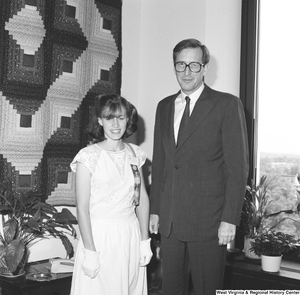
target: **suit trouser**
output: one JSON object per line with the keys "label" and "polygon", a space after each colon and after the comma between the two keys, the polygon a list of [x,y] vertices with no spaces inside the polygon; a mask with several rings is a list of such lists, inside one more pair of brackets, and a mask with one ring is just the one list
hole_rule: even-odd
{"label": "suit trouser", "polygon": [[194,293],[192,295],[216,295],[215,290],[221,290],[223,287],[223,279],[226,262],[226,255],[227,251],[226,246],[219,246],[217,238],[209,241],[184,242],[177,239],[176,234],[172,231],[170,236],[167,238],[162,237],[162,262],[163,274],[162,285],[163,295],[187,295],[188,293],[189,272],[191,272]]}

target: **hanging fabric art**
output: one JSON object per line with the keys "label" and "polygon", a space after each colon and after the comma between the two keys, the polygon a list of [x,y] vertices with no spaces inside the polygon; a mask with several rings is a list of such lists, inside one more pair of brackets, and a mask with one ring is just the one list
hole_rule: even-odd
{"label": "hanging fabric art", "polygon": [[75,205],[74,176],[70,171],[69,164],[80,148],[86,146],[88,139],[84,132],[93,111],[93,100],[95,95],[103,93],[120,93],[121,77],[121,0],[0,0],[0,175],[0,180],[11,179],[16,193],[25,193],[32,190],[42,192],[45,197],[45,201],[54,205]]}

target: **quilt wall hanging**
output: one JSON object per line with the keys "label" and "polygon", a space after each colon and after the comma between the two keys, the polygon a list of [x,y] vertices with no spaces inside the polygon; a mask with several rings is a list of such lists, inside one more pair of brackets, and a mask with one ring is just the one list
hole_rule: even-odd
{"label": "quilt wall hanging", "polygon": [[86,146],[88,139],[84,131],[89,121],[93,108],[94,95],[105,93],[120,93],[121,79],[121,0],[0,0],[0,181],[10,178],[17,194],[33,191],[42,192],[46,201],[53,205],[75,205],[75,193],[74,176],[69,167],[71,161],[80,148]]}

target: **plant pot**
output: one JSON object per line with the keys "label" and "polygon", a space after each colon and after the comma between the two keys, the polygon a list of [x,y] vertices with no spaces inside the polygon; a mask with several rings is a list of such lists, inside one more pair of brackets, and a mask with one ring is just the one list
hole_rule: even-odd
{"label": "plant pot", "polygon": [[251,242],[254,241],[254,238],[248,237],[250,236],[245,236],[244,239],[244,247],[243,251],[245,255],[246,258],[254,259],[259,260],[260,258],[261,257],[257,255],[252,251],[250,251],[251,246]]}
{"label": "plant pot", "polygon": [[282,256],[271,256],[261,255],[261,262],[262,270],[266,271],[267,272],[279,272],[281,264]]}
{"label": "plant pot", "polygon": [[23,281],[24,279],[25,281],[25,274],[26,274],[24,270],[23,272],[15,275],[11,275],[5,274],[0,273],[0,276],[1,280],[7,281],[8,282],[12,282],[17,284]]}

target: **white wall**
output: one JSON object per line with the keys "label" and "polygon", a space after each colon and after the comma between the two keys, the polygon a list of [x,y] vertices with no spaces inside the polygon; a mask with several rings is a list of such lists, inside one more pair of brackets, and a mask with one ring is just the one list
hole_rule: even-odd
{"label": "white wall", "polygon": [[121,91],[122,95],[136,105],[143,122],[139,128],[146,131],[140,130],[138,134],[138,143],[147,152],[150,163],[152,158],[153,131],[156,107],[158,102],[166,96],[175,93],[179,88],[173,71],[172,60],[172,51],[174,46],[183,39],[190,38],[197,38],[209,48],[211,55],[210,69],[205,81],[208,85],[218,90],[229,92],[235,95],[239,95],[240,45],[241,21],[241,0],[235,0],[151,0],[137,1],[133,0],[123,0],[122,37],[122,61],[123,65],[122,72],[122,86]]}

